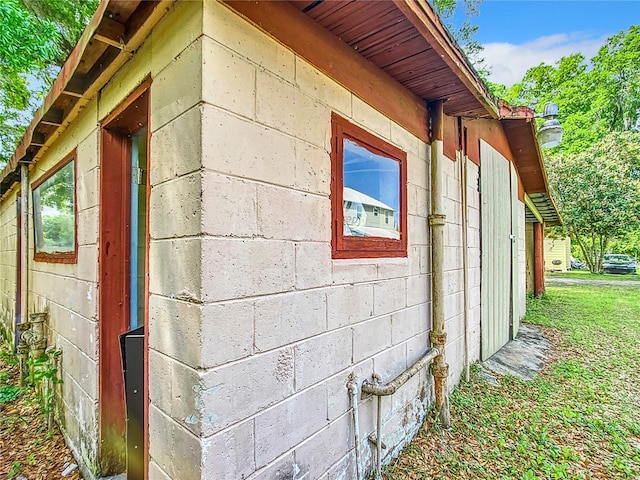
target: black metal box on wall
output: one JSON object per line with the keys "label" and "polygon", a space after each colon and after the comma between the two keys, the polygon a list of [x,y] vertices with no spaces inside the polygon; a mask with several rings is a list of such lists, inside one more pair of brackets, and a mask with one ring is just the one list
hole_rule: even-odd
{"label": "black metal box on wall", "polygon": [[144,480],[144,349],[144,326],[123,333],[120,338],[125,389],[126,412],[127,416],[126,422],[127,440],[127,480]]}

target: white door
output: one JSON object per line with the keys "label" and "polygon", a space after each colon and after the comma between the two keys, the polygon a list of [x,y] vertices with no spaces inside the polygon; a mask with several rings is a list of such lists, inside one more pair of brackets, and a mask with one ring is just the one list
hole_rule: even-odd
{"label": "white door", "polygon": [[481,318],[481,356],[484,361],[510,340],[510,321],[512,290],[511,280],[512,272],[512,214],[511,203],[512,199],[510,163],[498,152],[482,140],[480,144],[481,168]]}

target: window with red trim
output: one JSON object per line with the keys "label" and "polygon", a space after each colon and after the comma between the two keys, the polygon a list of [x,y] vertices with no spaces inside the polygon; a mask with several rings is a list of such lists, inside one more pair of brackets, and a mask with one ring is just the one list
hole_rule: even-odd
{"label": "window with red trim", "polygon": [[77,256],[76,227],[75,170],[75,150],[55,166],[49,172],[32,184],[34,227],[35,260],[63,263],[75,263]]}
{"label": "window with red trim", "polygon": [[332,200],[332,258],[407,257],[406,153],[334,113],[332,117],[332,150],[331,154],[332,168],[331,196]]}

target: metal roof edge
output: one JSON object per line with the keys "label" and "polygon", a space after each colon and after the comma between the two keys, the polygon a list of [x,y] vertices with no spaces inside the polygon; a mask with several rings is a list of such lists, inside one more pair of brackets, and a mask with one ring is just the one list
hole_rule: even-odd
{"label": "metal roof edge", "polygon": [[12,156],[0,175],[0,182],[4,181],[7,174],[14,171],[25,157],[29,146],[33,138],[33,134],[38,124],[51,107],[66,85],[80,63],[82,55],[86,49],[101,21],[111,0],[104,0],[99,4],[98,8],[85,28],[78,42],[72,50],[53,83],[42,104],[36,111],[33,118],[22,137],[18,143]]}

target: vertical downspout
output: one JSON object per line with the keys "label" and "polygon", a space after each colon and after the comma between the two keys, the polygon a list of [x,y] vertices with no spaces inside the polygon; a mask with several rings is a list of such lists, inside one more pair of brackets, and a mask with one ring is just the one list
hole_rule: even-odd
{"label": "vertical downspout", "polygon": [[534,296],[539,297],[545,293],[544,272],[544,257],[543,252],[544,230],[544,223],[534,223],[533,226],[534,260]]}
{"label": "vertical downspout", "polygon": [[439,414],[442,425],[447,429],[450,425],[450,420],[447,390],[448,367],[445,358],[446,335],[444,317],[444,299],[443,276],[444,254],[444,229],[446,216],[444,215],[443,180],[442,164],[444,160],[443,147],[443,123],[444,119],[443,106],[443,101],[439,100],[430,104],[429,115],[431,126],[431,213],[429,219],[431,230],[432,260],[432,273],[431,277],[432,291],[432,329],[430,335],[431,346],[437,348],[439,353],[435,358],[431,366],[431,371],[434,378],[436,408]]}
{"label": "vertical downspout", "polygon": [[469,345],[469,286],[468,263],[468,246],[467,215],[467,160],[465,151],[462,151],[459,156],[460,160],[461,196],[461,204],[462,215],[461,219],[462,229],[463,279],[463,307],[464,329],[464,371],[465,381],[469,381],[470,376]]}
{"label": "vertical downspout", "polygon": [[[20,287],[21,293],[21,300],[20,304],[21,314],[21,323],[24,323],[28,318],[28,274],[29,244],[29,219],[28,215],[29,211],[29,167],[28,163],[20,163],[21,183],[21,252],[22,256],[21,261],[21,283]],[[17,326],[15,332],[17,339]]]}

